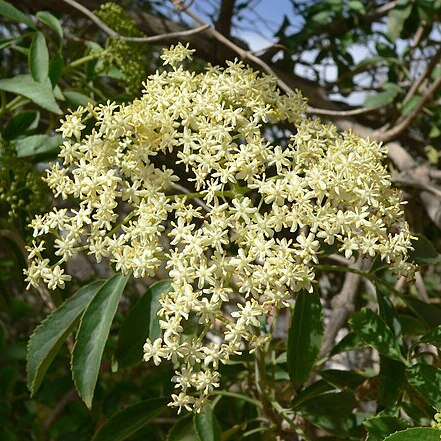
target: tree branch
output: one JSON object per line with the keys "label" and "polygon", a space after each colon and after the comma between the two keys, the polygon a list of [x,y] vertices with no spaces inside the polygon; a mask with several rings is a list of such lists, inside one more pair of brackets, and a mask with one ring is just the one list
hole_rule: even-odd
{"label": "tree branch", "polygon": [[431,86],[427,88],[423,95],[421,100],[418,104],[415,109],[400,121],[392,128],[388,130],[383,132],[379,132],[377,139],[383,141],[387,141],[391,140],[395,138],[405,130],[413,122],[420,112],[424,107],[430,100],[441,85],[441,76],[435,80]]}
{"label": "tree branch", "polygon": [[430,76],[434,69],[437,65],[441,58],[441,45],[437,51],[432,58],[426,68],[421,74],[416,81],[412,83],[412,85],[409,89],[402,103],[408,102],[410,98],[414,95],[422,84],[424,80]]}
{"label": "tree branch", "polygon": [[337,110],[325,109],[315,108],[308,105],[307,111],[308,113],[320,115],[337,116],[353,116],[367,113],[379,109],[383,106],[370,107],[366,108],[365,107],[357,108],[349,110]]}
{"label": "tree branch", "polygon": [[195,28],[186,30],[166,33],[147,37],[129,37],[118,34],[88,9],[76,1],[74,0],[61,0],[65,3],[76,9],[86,16],[108,35],[123,41],[141,43],[152,43],[177,38],[188,37],[188,36],[200,33],[208,29],[211,25],[205,24]]}
{"label": "tree branch", "polygon": [[[336,335],[346,322],[351,313],[356,309],[354,304],[356,295],[361,278],[359,274],[348,272],[345,277],[342,289],[338,295],[333,298],[331,302],[332,310],[324,335],[321,351],[321,356],[326,356],[332,348]],[[366,262],[363,258],[359,258],[354,267],[361,270],[366,266]]]}
{"label": "tree branch", "polygon": [[[245,50],[234,43],[215,29],[202,20],[199,16],[188,10],[186,10],[183,12],[190,17],[197,23],[202,26],[210,26],[207,31],[218,41],[231,49],[239,55],[243,59],[252,61],[255,64],[259,66],[262,70],[276,78],[279,88],[289,95],[294,95],[294,90],[289,87],[274,71],[272,68],[258,57],[254,55],[251,51]],[[177,0],[171,0],[176,6]]]}
{"label": "tree branch", "polygon": [[215,25],[216,30],[227,37],[230,37],[231,31],[232,22],[235,0],[222,0],[221,2],[219,16]]}

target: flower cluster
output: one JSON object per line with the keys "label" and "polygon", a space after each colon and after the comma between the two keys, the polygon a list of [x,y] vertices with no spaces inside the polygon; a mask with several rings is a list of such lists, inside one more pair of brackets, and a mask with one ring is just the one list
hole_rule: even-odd
{"label": "flower cluster", "polygon": [[36,170],[31,161],[26,160],[29,158],[19,158],[17,152],[15,145],[4,140],[0,140],[0,209],[5,209],[7,216],[9,222],[15,222],[19,219],[25,219],[27,224],[35,214],[45,209],[48,205],[44,189],[41,185],[41,172]]}
{"label": "flower cluster", "polygon": [[[142,83],[147,74],[147,67],[152,56],[152,50],[146,45],[140,45],[140,43],[124,41],[119,38],[109,36],[106,41],[105,49],[99,53],[99,58],[103,64],[96,69],[109,73],[114,65],[121,71],[121,78],[127,88],[127,93],[132,96],[139,93],[141,89]],[[136,23],[132,20],[123,7],[114,2],[109,2],[101,5],[94,13],[109,26],[120,35],[131,37],[144,37],[143,33],[137,28]]]}
{"label": "flower cluster", "polygon": [[[198,74],[187,71],[179,63],[193,52],[181,44],[164,52],[163,61],[171,68],[151,75],[145,83],[143,96],[126,105],[109,104],[79,109],[66,117],[60,130],[65,140],[57,161],[48,172],[46,181],[56,197],[73,198],[79,202],[75,209],[55,209],[31,222],[38,241],[29,247],[33,262],[26,274],[31,286],[42,280],[51,288],[62,287],[67,278],[60,265],[84,249],[98,261],[108,259],[118,271],[140,277],[153,276],[163,260],[172,282],[172,290],[162,297],[159,313],[161,337],[144,345],[145,360],[158,364],[169,359],[176,365],[176,394],[172,395],[171,406],[199,411],[219,383],[218,365],[228,362],[232,355],[261,347],[269,341],[266,318],[273,309],[288,305],[295,292],[313,289],[315,266],[319,261],[324,244],[332,245],[348,259],[355,255],[378,255],[398,274],[406,274],[411,266],[406,260],[412,237],[403,216],[399,194],[391,188],[390,177],[381,162],[385,155],[385,147],[349,132],[341,134],[333,126],[305,118],[305,102],[300,93],[290,96],[280,95],[274,78],[260,75],[237,61],[228,63],[226,68],[210,67]],[[281,123],[290,128],[292,135],[284,144],[275,145],[267,134],[268,126]],[[45,243],[39,237],[48,233],[55,235],[56,263],[49,262],[44,253]],[[94,121],[93,128],[86,132],[87,119]]]}

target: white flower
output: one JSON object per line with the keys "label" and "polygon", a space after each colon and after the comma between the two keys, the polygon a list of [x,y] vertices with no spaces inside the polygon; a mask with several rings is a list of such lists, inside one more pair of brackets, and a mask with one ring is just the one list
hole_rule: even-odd
{"label": "white flower", "polygon": [[[159,319],[160,337],[144,344],[144,359],[158,365],[165,359],[179,366],[174,379],[179,393],[173,394],[171,406],[198,412],[219,383],[218,367],[232,356],[265,345],[271,336],[264,331],[269,311],[290,305],[294,293],[303,289],[312,292],[315,281],[314,268],[322,254],[322,243],[333,245],[347,258],[360,254],[380,257],[398,275],[411,275],[413,267],[407,261],[412,238],[404,218],[399,193],[391,188],[390,176],[381,162],[385,156],[385,147],[350,133],[339,133],[334,126],[305,118],[306,102],[300,94],[281,96],[273,77],[258,74],[240,62],[228,62],[225,68],[211,66],[201,73],[188,72],[180,63],[194,51],[180,44],[165,51],[161,58],[171,69],[151,75],[144,84],[144,94],[128,104],[107,103],[79,109],[66,116],[59,130],[65,138],[58,161],[48,171],[46,182],[56,198],[71,199],[62,209],[55,208],[31,222],[35,239],[29,248],[31,263],[25,272],[28,288],[44,281],[51,290],[62,286],[70,278],[59,265],[81,250],[93,256],[98,263],[105,257],[117,271],[140,278],[154,276],[163,261],[173,288],[160,299]],[[294,135],[279,145],[266,138],[266,122],[292,126]],[[44,256],[46,243],[55,243],[57,262],[52,262]],[[184,168],[189,193],[180,191],[179,178]],[[86,119],[96,124],[84,133]],[[40,236],[54,234],[55,241]],[[172,152],[176,165],[167,157]]]}

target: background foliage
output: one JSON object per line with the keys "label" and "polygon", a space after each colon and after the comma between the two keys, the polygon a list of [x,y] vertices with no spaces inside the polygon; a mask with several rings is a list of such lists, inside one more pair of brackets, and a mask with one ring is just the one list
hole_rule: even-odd
{"label": "background foliage", "polygon": [[[268,357],[257,361],[266,373],[263,392],[256,384],[254,356],[242,357],[222,368],[222,388],[212,405],[198,415],[177,415],[165,407],[171,388],[172,365],[153,366],[141,363],[143,340],[157,336],[158,297],[169,288],[168,281],[145,280],[135,283],[83,258],[67,270],[76,277],[63,292],[26,292],[22,275],[27,259],[23,244],[29,240],[28,220],[53,203],[40,179],[45,165],[56,157],[61,138],[55,133],[60,116],[70,107],[113,100],[121,103],[138,95],[142,80],[156,68],[161,47],[176,40],[164,39],[159,43],[126,41],[108,35],[68,1],[24,0],[13,4],[0,0],[1,101],[0,206],[0,439],[9,440],[210,440],[273,439],[401,441],[438,439],[440,432],[429,427],[436,411],[441,409],[441,338],[439,230],[441,226],[439,154],[441,143],[440,83],[441,2],[433,0],[347,0],[290,1],[291,11],[273,33],[277,43],[254,56],[240,36],[241,28],[262,26],[262,20],[254,13],[258,0],[197,2],[179,12],[167,1],[128,1],[102,6],[92,1],[83,3],[120,36],[146,37],[193,27],[189,12],[211,17],[215,30],[179,38],[197,49],[198,58],[192,67],[198,70],[208,62],[220,64],[239,55],[258,69],[263,61],[291,88],[299,88],[309,99],[310,113],[346,129],[387,142],[394,184],[404,189],[409,224],[420,235],[412,257],[421,267],[414,284],[395,283],[386,269],[374,261],[363,267],[358,262],[349,269],[331,259],[321,268],[318,293],[297,295],[294,310],[281,317]],[[216,32],[230,39],[234,45],[223,44]],[[275,139],[283,128],[275,128]]]}

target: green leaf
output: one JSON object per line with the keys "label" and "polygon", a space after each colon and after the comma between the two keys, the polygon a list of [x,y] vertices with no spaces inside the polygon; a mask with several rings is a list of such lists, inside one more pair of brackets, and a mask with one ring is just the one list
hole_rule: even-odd
{"label": "green leaf", "polygon": [[51,88],[46,84],[36,82],[30,75],[24,74],[26,75],[18,75],[12,78],[0,79],[0,89],[5,91],[24,96],[43,108],[57,114],[61,114],[62,112],[55,100]]}
{"label": "green leaf", "polygon": [[119,441],[124,440],[146,425],[152,418],[156,416],[166,408],[167,399],[161,398],[154,398],[129,406],[114,414],[98,428],[91,441]]}
{"label": "green leaf", "polygon": [[335,386],[334,386],[327,381],[321,379],[316,381],[307,387],[296,394],[292,402],[292,408],[295,409],[312,398],[322,395],[327,392],[335,390]]}
{"label": "green leaf", "polygon": [[166,441],[200,441],[200,440],[197,434],[193,423],[193,419],[188,416],[179,419],[173,426],[170,430],[167,436]]}
{"label": "green leaf", "polygon": [[378,377],[379,380],[378,387],[377,397],[379,405],[386,408],[395,405],[402,395],[405,379],[405,366],[402,362],[380,355],[380,369]]}
{"label": "green leaf", "polygon": [[313,398],[302,404],[297,409],[304,417],[312,423],[326,430],[339,437],[346,437],[348,430],[348,420],[352,414],[352,411],[356,404],[355,398],[352,392],[346,391],[340,392],[331,392]]}
{"label": "green leaf", "polygon": [[60,54],[56,54],[52,59],[50,62],[49,67],[49,77],[53,88],[55,87],[61,77],[63,68],[64,66],[64,61],[61,55]]}
{"label": "green leaf", "polygon": [[441,433],[438,429],[425,427],[423,428],[413,428],[407,429],[403,431],[397,432],[385,438],[384,441],[439,441]]}
{"label": "green leaf", "polygon": [[199,413],[194,416],[194,424],[198,435],[201,441],[221,441],[222,435],[220,428],[211,406],[207,405],[203,407],[203,411]]}
{"label": "green leaf", "polygon": [[417,364],[406,369],[406,376],[409,383],[430,405],[436,409],[441,409],[441,370],[431,365],[421,364]]}
{"label": "green leaf", "polygon": [[403,29],[405,21],[409,16],[411,12],[412,8],[412,0],[399,0],[395,6],[391,9],[388,15],[387,28],[387,32],[391,41],[395,42],[400,35]]}
{"label": "green leaf", "polygon": [[33,396],[41,384],[42,380],[47,369],[66,338],[72,331],[78,319],[104,283],[103,281],[95,281],[83,287],[79,290],[71,297],[66,300],[59,308],[46,317],[46,318],[35,330],[29,341],[27,351],[27,385]]}
{"label": "green leaf", "polygon": [[392,331],[400,345],[402,345],[402,333],[401,324],[398,318],[396,310],[390,298],[389,294],[389,290],[383,285],[379,284],[376,288],[378,305],[379,309],[379,314],[391,331]]}
{"label": "green leaf", "polygon": [[54,96],[57,100],[61,100],[63,101],[66,99],[61,91],[60,87],[57,85],[56,84],[53,88],[53,92]]}
{"label": "green leaf", "polygon": [[19,158],[58,152],[58,147],[62,142],[62,135],[33,135],[28,137],[17,140],[15,146]]}
{"label": "green leaf", "polygon": [[348,3],[348,8],[353,11],[363,14],[365,13],[365,7],[361,1],[359,0],[349,0]]}
{"label": "green leaf", "polygon": [[418,265],[429,265],[439,263],[441,260],[441,254],[439,254],[431,242],[423,235],[417,234],[417,239],[413,239],[411,242],[414,249],[409,251],[409,260]]}
{"label": "green leaf", "polygon": [[315,292],[311,293],[301,291],[297,295],[296,302],[289,332],[287,358],[289,375],[294,386],[297,389],[306,381],[320,352],[323,334],[323,323],[322,308],[319,295]]}
{"label": "green leaf", "polygon": [[365,107],[375,107],[384,105],[392,103],[397,95],[401,92],[401,88],[397,85],[393,83],[386,83],[382,85],[384,91],[368,97],[365,101]]}
{"label": "green leaf", "polygon": [[165,280],[156,283],[150,288],[156,287],[152,291],[152,299],[150,307],[150,312],[149,329],[148,336],[152,341],[160,337],[161,331],[160,332],[159,319],[157,313],[160,308],[160,300],[163,293],[170,290],[170,280]]}
{"label": "green leaf", "polygon": [[333,385],[334,387],[344,389],[342,388],[347,388],[353,390],[362,384],[367,378],[366,376],[354,370],[346,370],[330,369],[320,371],[320,375],[329,383]]}
{"label": "green leaf", "polygon": [[399,314],[398,317],[400,321],[402,332],[404,336],[416,336],[425,334],[427,330],[427,326],[419,319],[411,315],[407,314]]}
{"label": "green leaf", "polygon": [[20,23],[26,24],[29,28],[35,29],[35,26],[31,19],[13,6],[4,0],[0,0],[0,15]]}
{"label": "green leaf", "polygon": [[317,13],[311,16],[310,19],[315,25],[323,26],[323,25],[327,24],[330,18],[333,14],[333,10],[325,10]]}
{"label": "green leaf", "polygon": [[363,348],[367,346],[357,335],[355,332],[350,332],[340,340],[334,347],[330,352],[330,356],[333,356],[337,354]]}
{"label": "green leaf", "polygon": [[431,129],[429,135],[430,138],[436,138],[440,136],[441,134],[441,130],[439,126],[439,121],[432,121],[432,124]]}
{"label": "green leaf", "polygon": [[143,345],[147,337],[151,338],[150,333],[151,320],[155,321],[151,332],[156,338],[159,334],[158,333],[159,324],[156,315],[159,308],[159,301],[163,293],[170,291],[171,281],[167,280],[165,281],[160,281],[150,286],[146,292],[136,303],[130,311],[121,328],[115,353],[115,358],[119,366],[123,368],[128,367],[140,362],[143,356]]}
{"label": "green leaf", "polygon": [[352,329],[362,341],[378,350],[383,355],[401,362],[406,363],[406,361],[402,355],[398,341],[390,329],[382,319],[378,315],[368,308],[363,308],[362,310],[353,314],[350,320],[350,324]]}
{"label": "green leaf", "polygon": [[404,116],[408,115],[410,113],[419,105],[423,98],[421,95],[417,94],[415,95],[414,95],[408,100],[404,103],[401,109],[401,115]]}
{"label": "green leaf", "polygon": [[23,135],[28,131],[34,128],[38,125],[39,117],[40,115],[38,111],[24,111],[17,114],[11,119],[2,132],[2,136],[4,140],[10,141],[19,137]]}
{"label": "green leaf", "polygon": [[37,19],[48,26],[49,27],[55,32],[60,40],[61,41],[63,40],[64,36],[63,28],[58,18],[49,12],[45,11],[39,11],[36,15]]}
{"label": "green leaf", "polygon": [[79,106],[85,106],[89,103],[95,104],[95,100],[88,96],[79,92],[75,91],[76,90],[65,89],[63,92],[68,102],[71,107],[75,108]]}
{"label": "green leaf", "polygon": [[113,319],[116,312],[123,291],[128,280],[128,276],[123,276],[119,274],[115,274],[103,284],[83,315],[80,324],[72,356],[72,371],[74,382],[81,398],[82,398],[88,408],[91,408],[93,396],[103,353]]}
{"label": "green leaf", "polygon": [[404,295],[400,297],[417,316],[425,323],[431,328],[441,325],[441,309],[434,305],[426,303],[420,300],[410,296]]}
{"label": "green leaf", "polygon": [[435,346],[440,350],[441,350],[441,326],[438,326],[423,336],[420,340],[421,343],[429,343]]}
{"label": "green leaf", "polygon": [[403,419],[391,416],[375,416],[364,421],[363,424],[368,430],[368,436],[367,441],[383,441],[385,437],[398,431],[403,430],[409,427],[408,423],[406,423]]}
{"label": "green leaf", "polygon": [[49,72],[49,54],[45,38],[43,32],[37,32],[31,44],[29,52],[29,66],[31,74],[34,80],[38,82],[42,83],[48,78]]}

